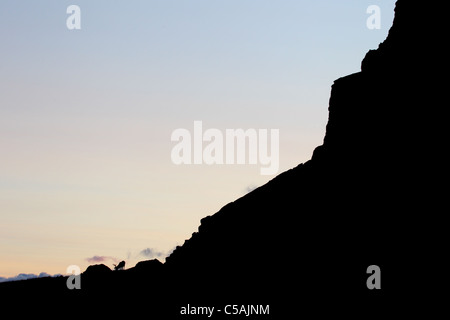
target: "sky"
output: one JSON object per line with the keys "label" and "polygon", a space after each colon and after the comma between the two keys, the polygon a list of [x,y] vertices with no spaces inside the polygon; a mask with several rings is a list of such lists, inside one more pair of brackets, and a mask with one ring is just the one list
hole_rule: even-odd
{"label": "sky", "polygon": [[[109,266],[124,259],[129,267],[141,260],[157,258],[161,260],[198,229],[201,218],[215,213],[223,206],[277,176],[260,174],[260,164],[174,164],[170,154],[177,142],[170,139],[173,131],[182,128],[194,134],[194,121],[201,121],[204,130],[211,129],[225,133],[227,129],[279,130],[279,173],[308,160],[316,146],[322,144],[328,117],[328,103],[332,81],[360,70],[360,63],[369,49],[376,49],[385,38],[392,23],[395,0],[280,0],[177,0],[117,1],[1,0],[0,9],[0,280],[18,275],[65,274],[68,265],[79,265],[82,271],[90,264],[103,263]],[[369,29],[366,24],[369,5],[378,5],[381,10],[381,29]],[[69,29],[67,7],[77,5],[80,9],[80,29]]]}

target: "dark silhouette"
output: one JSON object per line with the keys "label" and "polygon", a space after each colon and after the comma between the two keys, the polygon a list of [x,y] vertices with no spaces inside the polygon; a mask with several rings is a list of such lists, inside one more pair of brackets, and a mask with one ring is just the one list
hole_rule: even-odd
{"label": "dark silhouette", "polygon": [[120,261],[118,265],[112,264],[114,265],[114,269],[115,271],[119,270],[123,270],[125,266],[125,261]]}
{"label": "dark silhouette", "polygon": [[161,270],[161,269],[163,265],[159,260],[155,259],[151,260],[141,261],[136,264],[135,269],[140,271],[144,271],[146,270],[152,272],[156,270]]}
{"label": "dark silhouette", "polygon": [[86,275],[91,275],[96,276],[103,275],[107,274],[112,271],[110,268],[103,264],[100,264],[96,265],[92,265],[88,267],[84,273]]}
{"label": "dark silhouette", "polygon": [[[254,318],[279,319],[304,318],[311,314],[316,318],[346,317],[360,319],[418,315],[423,306],[429,319],[431,312],[438,309],[440,300],[433,297],[446,278],[447,228],[445,222],[447,170],[447,118],[443,71],[448,58],[444,54],[447,36],[444,13],[438,2],[421,2],[413,0],[397,0],[395,20],[386,40],[364,58],[360,72],[336,80],[332,88],[329,107],[329,118],[323,144],[315,149],[311,160],[281,174],[265,185],[228,204],[215,214],[202,219],[198,230],[169,256],[164,264],[154,260],[120,272],[105,272],[103,277],[90,277],[87,269],[81,276],[81,290],[68,290],[63,279],[47,278],[0,284],[0,293],[10,301],[57,302],[47,309],[72,306],[71,312],[84,316],[88,310],[104,316],[107,311],[117,316],[118,308],[111,308],[111,292],[123,292],[120,304],[125,311],[152,315],[159,319],[188,318],[180,315],[180,308],[188,304],[199,306],[213,306],[223,311],[226,304],[270,304],[270,315]],[[369,290],[366,285],[367,267],[378,265],[381,271],[381,290]],[[435,303],[431,309],[427,304],[430,298]]]}

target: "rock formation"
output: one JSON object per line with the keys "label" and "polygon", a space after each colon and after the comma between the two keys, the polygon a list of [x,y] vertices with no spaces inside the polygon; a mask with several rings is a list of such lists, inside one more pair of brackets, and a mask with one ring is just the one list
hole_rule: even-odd
{"label": "rock formation", "polygon": [[[445,27],[437,4],[408,0],[397,0],[394,23],[387,38],[377,49],[369,51],[362,63],[362,71],[336,80],[332,87],[327,128],[323,144],[315,149],[311,160],[281,174],[265,185],[228,204],[215,214],[202,219],[198,230],[169,256],[164,264],[149,262],[121,272],[112,272],[98,284],[92,279],[82,284],[88,290],[70,293],[46,280],[48,297],[58,295],[82,305],[94,295],[96,305],[106,306],[111,301],[100,303],[98,299],[110,292],[126,292],[126,306],[145,304],[147,313],[160,315],[162,319],[175,319],[182,304],[193,303],[209,305],[242,304],[270,304],[272,319],[285,319],[313,313],[317,316],[341,315],[361,319],[385,315],[389,312],[414,313],[444,277],[444,246],[446,242],[444,192],[447,179],[445,164],[444,83],[446,61],[444,54]],[[381,290],[367,289],[367,267],[378,265],[381,271]],[[1,284],[0,291],[11,290],[27,287]]]}

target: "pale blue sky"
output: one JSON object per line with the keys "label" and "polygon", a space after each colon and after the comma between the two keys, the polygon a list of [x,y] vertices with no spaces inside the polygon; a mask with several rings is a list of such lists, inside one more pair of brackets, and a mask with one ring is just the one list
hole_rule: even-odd
{"label": "pale blue sky", "polygon": [[[259,175],[259,166],[175,166],[170,161],[171,132],[179,127],[192,130],[193,120],[201,120],[206,128],[280,129],[280,172],[309,159],[315,146],[321,144],[325,130],[330,87],[335,79],[360,70],[361,61],[367,51],[376,48],[386,36],[393,19],[394,0],[336,0],[307,1],[297,0],[267,1],[259,0],[59,1],[23,1],[1,0],[0,8],[0,276],[11,276],[18,273],[63,273],[69,264],[87,265],[86,258],[96,255],[128,259],[131,264],[142,258],[138,253],[147,247],[166,253],[196,230],[200,218],[215,212],[228,202],[244,194],[248,186],[261,185],[273,177]],[[370,30],[366,27],[367,7],[374,4],[381,7],[381,30]],[[71,3],[81,7],[81,30],[68,30],[66,9]]]}

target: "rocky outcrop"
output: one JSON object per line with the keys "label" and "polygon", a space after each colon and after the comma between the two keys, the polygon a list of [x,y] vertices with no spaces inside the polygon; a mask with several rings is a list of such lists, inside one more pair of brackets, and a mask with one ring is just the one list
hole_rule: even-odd
{"label": "rocky outcrop", "polygon": [[[313,313],[316,317],[344,315],[348,318],[385,317],[388,312],[417,313],[417,306],[425,304],[426,299],[445,276],[446,210],[445,184],[447,180],[445,90],[441,73],[447,63],[442,51],[446,30],[437,2],[424,3],[412,0],[398,0],[394,23],[386,40],[364,58],[360,72],[336,80],[332,87],[329,108],[329,118],[323,144],[315,149],[311,160],[281,174],[265,185],[228,204],[215,214],[202,219],[198,231],[167,258],[164,265],[154,261],[147,261],[122,272],[110,272],[105,281],[82,283],[87,289],[83,294],[64,291],[70,299],[106,295],[113,292],[129,304],[150,303],[149,314],[159,314],[161,319],[176,319],[181,303],[221,305],[236,303],[270,304],[273,319],[285,319]],[[382,290],[369,290],[366,285],[367,268],[372,265],[380,266],[382,276]]]}
{"label": "rocky outcrop", "polygon": [[83,275],[88,276],[98,276],[108,274],[112,271],[110,268],[103,264],[98,264],[94,265],[90,265],[83,273]]}
{"label": "rocky outcrop", "polygon": [[[415,1],[398,0],[394,23],[386,40],[375,50],[370,51],[363,60],[360,72],[336,80],[332,87],[329,109],[329,119],[323,144],[316,149],[311,160],[280,175],[268,183],[223,208],[215,214],[202,220],[198,231],[166,259],[166,267],[176,274],[192,274],[197,278],[214,279],[214,285],[202,280],[203,290],[238,295],[276,299],[281,297],[285,307],[292,298],[288,288],[299,288],[296,292],[312,305],[320,300],[318,296],[333,296],[327,303],[342,305],[343,301],[357,301],[362,308],[375,304],[382,309],[387,301],[397,295],[405,298],[427,282],[409,280],[430,277],[425,271],[431,265],[438,269],[444,239],[442,207],[444,203],[442,179],[446,175],[445,152],[446,137],[443,105],[445,91],[439,71],[446,62],[440,50],[445,28],[440,27],[443,21],[436,18],[437,7]],[[366,288],[367,268],[374,263],[387,272],[384,280],[385,290],[376,293]],[[415,266],[406,271],[404,266]]]}
{"label": "rocky outcrop", "polygon": [[157,259],[153,259],[151,260],[141,261],[137,263],[135,267],[134,267],[136,271],[143,271],[143,272],[147,271],[152,272],[159,271],[163,266],[163,264]]}

